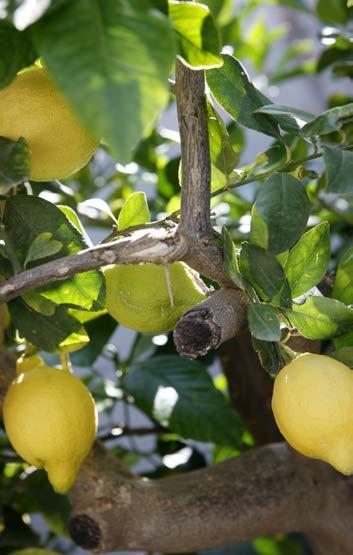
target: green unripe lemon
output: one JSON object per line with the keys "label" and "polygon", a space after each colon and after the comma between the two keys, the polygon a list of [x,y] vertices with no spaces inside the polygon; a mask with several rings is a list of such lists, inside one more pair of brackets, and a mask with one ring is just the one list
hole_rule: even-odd
{"label": "green unripe lemon", "polygon": [[35,181],[44,181],[64,178],[70,176],[84,166],[91,158],[98,145],[98,141],[86,128],[80,121],[63,95],[58,91],[49,74],[45,69],[37,67],[19,74],[10,85],[0,90],[0,136],[13,140],[17,140],[21,137],[25,137],[31,152],[31,169],[29,178]]}
{"label": "green unripe lemon", "polygon": [[25,461],[39,468],[44,468],[55,491],[65,493],[70,489],[74,482],[80,466],[90,450],[96,435],[97,425],[97,414],[93,398],[84,384],[76,377],[67,371],[49,367],[39,357],[35,356],[20,362],[17,368],[17,377],[12,383],[4,399],[3,412],[5,428],[12,446]]}
{"label": "green unripe lemon", "polygon": [[194,275],[186,265],[177,261],[166,268],[154,264],[134,265],[120,265],[108,266],[104,271],[107,290],[106,307],[111,316],[124,326],[143,333],[160,333],[171,331],[184,312],[205,299],[205,291]]}
{"label": "green unripe lemon", "polygon": [[277,376],[275,380],[272,402],[272,407],[277,424],[281,432],[290,445],[304,455],[326,461],[343,474],[348,475],[353,474],[353,371],[344,364],[327,356],[315,354],[306,353],[300,355],[282,369]]}

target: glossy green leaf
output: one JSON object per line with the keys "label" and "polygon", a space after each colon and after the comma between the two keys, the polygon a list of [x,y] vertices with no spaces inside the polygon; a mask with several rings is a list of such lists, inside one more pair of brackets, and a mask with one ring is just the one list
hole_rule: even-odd
{"label": "glossy green leaf", "polygon": [[353,368],[353,346],[349,346],[351,347],[344,347],[330,353],[329,352],[329,356],[340,362],[341,362],[351,368]]}
{"label": "glossy green leaf", "polygon": [[205,69],[209,68],[220,67],[223,63],[220,53],[221,44],[219,35],[211,14],[207,6],[203,4],[184,1],[179,1],[169,0],[168,4],[170,17],[177,36],[179,48],[179,54],[185,64],[194,69]]}
{"label": "glossy green leaf", "polygon": [[297,244],[293,247],[289,253],[285,267],[285,272],[294,298],[299,296],[310,290],[313,286],[317,285],[324,276],[329,262],[330,254],[330,246],[329,223],[323,222],[310,230],[303,234]]}
{"label": "glossy green leaf", "polygon": [[24,138],[21,138],[16,141],[12,141],[6,138],[0,137],[0,194],[4,194],[14,186],[19,184],[26,180],[30,172],[30,150]]}
{"label": "glossy green leaf", "polygon": [[331,296],[336,299],[346,304],[353,304],[353,246],[346,251],[341,260],[337,269],[335,281]]}
{"label": "glossy green leaf", "polygon": [[250,303],[247,312],[248,321],[251,334],[256,338],[263,341],[279,341],[281,337],[280,321],[278,317],[276,309],[272,305],[257,303]]}
{"label": "glossy green leaf", "polygon": [[144,192],[136,192],[129,196],[129,197],[124,204],[119,214],[118,221],[118,227],[119,231],[123,230],[129,227],[146,223],[150,221],[150,215],[149,208],[147,203],[146,196]]}
{"label": "glossy green leaf", "polygon": [[270,116],[263,114],[254,114],[253,112],[258,108],[270,102],[251,82],[244,68],[238,60],[229,55],[222,55],[224,64],[221,68],[210,70],[206,72],[207,82],[212,94],[220,106],[237,122],[245,126],[275,137],[279,137],[279,130],[277,125]]}
{"label": "glossy green leaf", "polygon": [[[83,235],[71,223],[57,206],[39,197],[18,195],[6,200],[3,220],[5,225],[6,240],[23,268],[26,258],[28,268],[68,255],[74,254],[88,247]],[[103,307],[105,284],[102,272],[98,270],[92,270],[82,273],[78,273],[68,279],[41,288],[36,291],[41,295],[55,303],[74,307],[97,310]],[[47,233],[51,234],[49,245],[56,245],[61,244],[62,248],[54,254],[53,252],[40,260],[28,260],[28,253],[37,237]]]}
{"label": "glossy green leaf", "polygon": [[337,193],[346,197],[346,194],[353,199],[352,177],[353,171],[353,152],[348,151],[337,148],[328,147],[324,147],[324,158],[327,180],[327,191],[330,193]]}
{"label": "glossy green leaf", "polygon": [[261,366],[272,375],[274,375],[278,373],[284,365],[291,361],[293,353],[288,351],[285,345],[277,342],[264,341],[257,339],[253,336],[252,339],[253,346],[258,356]]}
{"label": "glossy green leaf", "polygon": [[46,316],[50,316],[55,314],[57,305],[51,301],[43,297],[35,291],[29,291],[20,297],[25,301],[28,306],[37,312]]}
{"label": "glossy green leaf", "polygon": [[307,122],[311,121],[315,116],[314,114],[301,110],[297,108],[274,104],[270,104],[261,107],[256,110],[256,113],[262,113],[271,115],[276,116],[282,116],[284,115],[291,116],[302,121]]}
{"label": "glossy green leaf", "polygon": [[117,322],[108,314],[104,314],[98,318],[85,323],[85,329],[89,338],[89,344],[82,349],[72,354],[70,358],[73,364],[80,366],[89,366],[93,365],[97,358],[102,352],[105,346],[114,332],[117,326]]}
{"label": "glossy green leaf", "polygon": [[288,174],[279,173],[271,176],[261,188],[257,196],[253,214],[251,229],[251,240],[254,242],[262,241],[261,246],[267,249],[270,253],[278,254],[287,250],[300,238],[301,234],[305,231],[310,210],[310,204],[305,189],[300,181]]}
{"label": "glossy green leaf", "polygon": [[334,344],[336,349],[338,350],[343,348],[350,347],[353,345],[353,330],[348,332],[334,338],[333,341]]}
{"label": "glossy green leaf", "polygon": [[353,102],[342,106],[338,106],[326,111],[313,119],[304,126],[301,131],[301,135],[305,137],[309,137],[328,134],[339,130],[353,115]]}
{"label": "glossy green leaf", "polygon": [[295,326],[300,334],[304,337],[311,339],[329,339],[347,332],[353,328],[353,311],[342,303],[334,299],[320,296],[312,296],[307,299],[304,304],[298,305],[293,305],[292,310],[287,310],[287,315],[293,326]]}
{"label": "glossy green leaf", "polygon": [[138,407],[158,421],[161,425],[169,427],[172,431],[186,438],[226,445],[241,446],[243,429],[238,415],[231,407],[222,394],[215,387],[209,375],[200,363],[173,356],[158,356],[146,361],[135,364],[129,368],[124,381],[126,391],[133,396]]}
{"label": "glossy green leaf", "polygon": [[52,232],[43,232],[36,236],[33,240],[27,252],[26,258],[24,262],[24,268],[30,262],[48,257],[57,253],[63,248],[63,244],[59,241],[52,238]]}
{"label": "glossy green leaf", "polygon": [[[57,351],[62,342],[75,332],[80,333],[82,329],[82,324],[73,317],[68,314],[66,309],[62,306],[57,307],[55,314],[48,316],[41,314],[33,309],[20,298],[10,302],[8,306],[12,321],[23,337],[44,351],[53,352]],[[77,338],[73,338],[74,343]]]}
{"label": "glossy green leaf", "polygon": [[240,268],[243,276],[255,289],[262,300],[268,302],[285,307],[291,306],[291,293],[290,288],[282,267],[274,255],[269,254],[263,249],[259,247],[245,242],[242,245],[240,257]]}
{"label": "glossy green leaf", "polygon": [[161,110],[165,107],[169,97],[168,80],[173,65],[175,52],[174,35],[168,18],[152,7],[148,0],[90,0],[77,0],[67,3],[58,11],[43,18],[34,26],[35,43],[57,85],[68,98],[80,117],[98,138],[103,138],[110,146],[114,154],[122,164],[131,161],[132,151],[142,137],[150,133]]}
{"label": "glossy green leaf", "polygon": [[28,33],[21,33],[6,21],[0,21],[0,47],[1,53],[0,76],[0,89],[10,84],[22,68],[32,64],[35,60],[36,54],[33,47]]}
{"label": "glossy green leaf", "polygon": [[226,269],[227,273],[237,287],[243,290],[243,283],[239,268],[238,258],[235,247],[229,232],[225,226],[224,226],[222,230],[223,244],[223,252],[225,264]]}
{"label": "glossy green leaf", "polygon": [[214,177],[214,173],[215,169],[219,170],[224,176],[224,186],[228,182],[228,178],[238,162],[239,156],[233,149],[225,124],[220,116],[213,107],[209,101],[207,101],[208,122],[209,138],[210,153],[212,168],[211,180],[213,189],[220,187],[219,182],[215,188]]}

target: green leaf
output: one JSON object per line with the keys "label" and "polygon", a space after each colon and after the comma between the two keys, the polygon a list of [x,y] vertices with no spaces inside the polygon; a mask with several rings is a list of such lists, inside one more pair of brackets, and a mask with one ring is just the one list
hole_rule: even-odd
{"label": "green leaf", "polygon": [[[270,253],[277,254],[284,252],[292,246],[300,237],[305,230],[310,210],[310,204],[305,189],[300,181],[288,174],[280,173],[271,176],[261,188],[257,196],[253,214],[251,230],[251,240],[257,242],[261,236],[266,240],[266,245],[262,244]],[[268,233],[264,233],[266,227]]]}
{"label": "green leaf", "polygon": [[43,315],[50,316],[55,314],[57,305],[51,301],[43,297],[35,291],[30,291],[21,296],[21,297],[29,307]]}
{"label": "green leaf", "polygon": [[119,214],[118,221],[118,227],[119,231],[123,230],[132,226],[138,225],[150,222],[150,215],[149,208],[147,203],[146,196],[144,192],[136,192],[129,196],[129,197],[124,204]]}
{"label": "green leaf", "polygon": [[238,259],[235,247],[229,232],[225,226],[224,226],[222,230],[223,244],[223,249],[225,265],[227,273],[237,287],[243,290],[243,283],[240,272],[239,267]]}
{"label": "green leaf", "polygon": [[7,86],[13,81],[17,74],[22,68],[30,65],[35,61],[36,55],[31,42],[30,37],[27,33],[21,33],[6,21],[0,21],[0,49],[1,53],[0,76],[0,88],[3,88]]}
{"label": "green leaf", "polygon": [[268,372],[273,375],[277,374],[285,364],[289,363],[289,357],[286,351],[284,346],[277,342],[272,342],[259,340],[252,336],[252,341],[254,349],[258,356],[261,366]]}
{"label": "green leaf", "polygon": [[317,135],[325,135],[339,130],[353,115],[353,102],[342,106],[338,106],[324,112],[305,125],[301,130],[301,135],[305,137],[311,137]]}
{"label": "green leaf", "polygon": [[353,199],[352,177],[353,169],[353,152],[348,151],[337,148],[325,147],[323,148],[327,180],[327,191],[330,193],[338,193],[344,196],[346,194]]}
{"label": "green leaf", "polygon": [[59,350],[59,345],[73,333],[81,331],[82,327],[80,322],[68,314],[66,309],[62,306],[57,307],[55,314],[48,316],[41,314],[33,309],[20,298],[10,302],[8,306],[12,321],[22,336],[35,345],[48,352],[53,352]]}
{"label": "green leaf", "polygon": [[[215,169],[220,171],[225,177],[223,185],[227,185],[229,176],[234,169],[239,160],[239,156],[233,149],[225,124],[220,116],[213,107],[209,101],[207,101],[208,123],[210,153],[212,168],[211,167],[212,173],[211,180],[213,189],[215,188],[214,177]],[[219,188],[219,182],[216,187]]]}
{"label": "green leaf", "polygon": [[58,253],[63,248],[63,244],[59,241],[52,239],[52,232],[44,232],[35,237],[28,249],[26,258],[24,262],[24,269],[29,262],[45,258],[54,254]]}
{"label": "green leaf", "polygon": [[173,356],[160,356],[133,365],[129,369],[124,380],[125,390],[133,396],[138,407],[158,421],[161,425],[166,426],[183,437],[208,442],[227,445],[240,446],[243,430],[239,417],[220,392],[215,387],[209,375],[200,363]]}
{"label": "green leaf", "polygon": [[351,332],[344,333],[344,334],[334,338],[333,342],[337,350],[347,347],[351,347],[353,344],[353,331],[349,331]]}
{"label": "green leaf", "polygon": [[291,307],[291,292],[282,267],[274,255],[269,254],[263,249],[257,246],[244,242],[242,246],[240,257],[240,268],[243,276],[255,289],[262,300],[268,302],[285,307]]}
{"label": "green leaf", "polygon": [[257,303],[250,303],[247,312],[248,321],[251,334],[256,338],[263,341],[279,341],[281,337],[280,321],[278,317],[276,309],[272,305]]}
{"label": "green leaf", "polygon": [[202,69],[220,67],[223,63],[220,53],[221,44],[219,35],[208,7],[203,4],[180,1],[169,0],[168,4],[169,8],[169,14],[178,39],[179,49],[180,56],[186,65],[194,69]]}
{"label": "green leaf", "polygon": [[12,141],[6,138],[0,137],[0,194],[4,194],[14,186],[19,184],[26,180],[30,172],[30,150],[24,138],[21,138],[16,141]]}
{"label": "green leaf", "polygon": [[[30,247],[39,235],[51,233],[50,242],[60,243],[62,247],[59,252],[52,254],[46,253],[46,257],[39,262],[47,262],[61,257],[79,252],[89,246],[77,228],[73,226],[62,211],[55,205],[39,197],[18,195],[6,200],[3,220],[5,225],[6,241],[23,267],[26,261]],[[87,309],[98,310],[103,307],[103,299],[105,292],[105,283],[101,270],[92,270],[82,273],[78,273],[68,279],[37,289],[37,293],[57,304]],[[37,260],[27,261],[27,267],[37,266]]]}
{"label": "green leaf", "polygon": [[342,348],[337,350],[333,352],[329,353],[329,356],[340,362],[341,362],[351,368],[353,368],[353,347],[344,347]]}
{"label": "green leaf", "polygon": [[345,333],[353,328],[353,311],[342,303],[334,299],[320,296],[313,296],[308,298],[304,304],[298,305],[293,305],[292,310],[286,310],[288,318],[302,336],[311,339],[317,339],[322,340],[331,338]]}
{"label": "green leaf", "polygon": [[168,79],[174,62],[175,46],[173,31],[167,17],[152,7],[148,0],[94,0],[77,0],[67,3],[59,10],[42,18],[34,27],[35,43],[48,69],[62,92],[66,95],[82,120],[97,137],[102,137],[110,146],[114,154],[122,164],[130,161],[133,149],[141,138],[150,134],[160,113],[166,105],[169,97]]}
{"label": "green leaf", "polygon": [[295,118],[303,121],[308,122],[315,118],[314,114],[292,107],[282,105],[270,104],[257,109],[255,112],[258,113],[262,113],[272,115],[274,116],[283,115],[291,116]]}
{"label": "green leaf", "polygon": [[206,72],[207,82],[212,94],[219,104],[233,119],[246,127],[257,130],[274,137],[279,137],[279,132],[277,124],[269,116],[262,114],[252,114],[256,109],[270,102],[261,92],[257,90],[251,82],[244,68],[238,60],[229,55],[222,55],[223,60],[223,64],[222,68],[210,70]]}
{"label": "green leaf", "polygon": [[[77,214],[71,207],[63,205],[57,205],[58,208],[64,213],[67,218],[71,223],[79,232],[84,238],[88,246],[93,246],[93,244],[82,224]],[[84,203],[80,203],[80,205],[82,204]]]}
{"label": "green leaf", "polygon": [[70,358],[73,364],[80,366],[85,366],[85,367],[93,365],[96,360],[103,350],[117,326],[117,323],[108,313],[98,318],[85,323],[85,328],[89,338],[89,344],[82,349],[72,354]]}
{"label": "green leaf", "polygon": [[324,277],[330,258],[330,243],[329,224],[326,222],[322,222],[310,230],[303,234],[297,244],[293,247],[288,256],[285,268],[285,272],[294,298],[306,293]]}
{"label": "green leaf", "polygon": [[337,271],[334,285],[333,290],[331,296],[336,299],[346,304],[353,304],[353,246],[346,251],[339,264]]}
{"label": "green leaf", "polygon": [[316,9],[319,17],[322,21],[332,24],[334,23],[343,24],[347,22],[349,15],[352,11],[348,9],[347,4],[347,0],[318,0]]}

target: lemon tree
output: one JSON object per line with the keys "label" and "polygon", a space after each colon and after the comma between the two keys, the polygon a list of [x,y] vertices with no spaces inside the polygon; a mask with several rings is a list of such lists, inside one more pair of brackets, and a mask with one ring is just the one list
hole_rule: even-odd
{"label": "lemon tree", "polygon": [[[30,555],[72,551],[75,543],[90,552],[200,552],[229,546],[236,555],[349,555],[352,546],[350,483],[352,474],[353,264],[352,234],[353,100],[346,85],[352,77],[352,7],[345,1],[273,0],[269,2],[146,0],[49,0],[43,2],[0,2],[0,412],[0,555]],[[291,32],[275,22],[282,16],[291,21]],[[315,73],[326,72],[318,94]]]}

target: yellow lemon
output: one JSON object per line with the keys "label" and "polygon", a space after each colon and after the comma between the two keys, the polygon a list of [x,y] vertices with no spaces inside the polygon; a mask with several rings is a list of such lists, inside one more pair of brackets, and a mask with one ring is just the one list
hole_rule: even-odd
{"label": "yellow lemon", "polygon": [[21,137],[25,138],[31,151],[31,168],[29,178],[35,181],[44,181],[68,177],[81,168],[88,162],[98,145],[98,141],[85,127],[80,121],[63,95],[59,92],[48,73],[45,69],[36,67],[19,74],[10,85],[0,90],[0,136],[17,141]]}
{"label": "yellow lemon", "polygon": [[136,265],[121,265],[109,266],[104,270],[107,290],[106,307],[108,311],[118,322],[127,327],[143,333],[160,333],[172,330],[183,313],[190,308],[205,299],[205,290],[195,274],[184,263],[176,262],[165,268],[154,264]]}
{"label": "yellow lemon", "polygon": [[64,493],[70,489],[74,482],[80,466],[90,450],[96,435],[97,425],[97,415],[93,398],[87,388],[78,378],[66,371],[49,367],[38,357],[32,357],[25,359],[19,364],[17,378],[13,381],[5,397],[3,408],[4,425],[10,441],[16,451],[24,460],[38,468],[43,468],[47,471],[49,480],[57,492]]}
{"label": "yellow lemon", "polygon": [[272,407],[277,424],[281,432],[290,445],[306,456],[326,461],[343,474],[348,475],[353,474],[353,371],[344,364],[324,355],[305,353],[297,357],[280,371],[275,380],[272,402]]}

